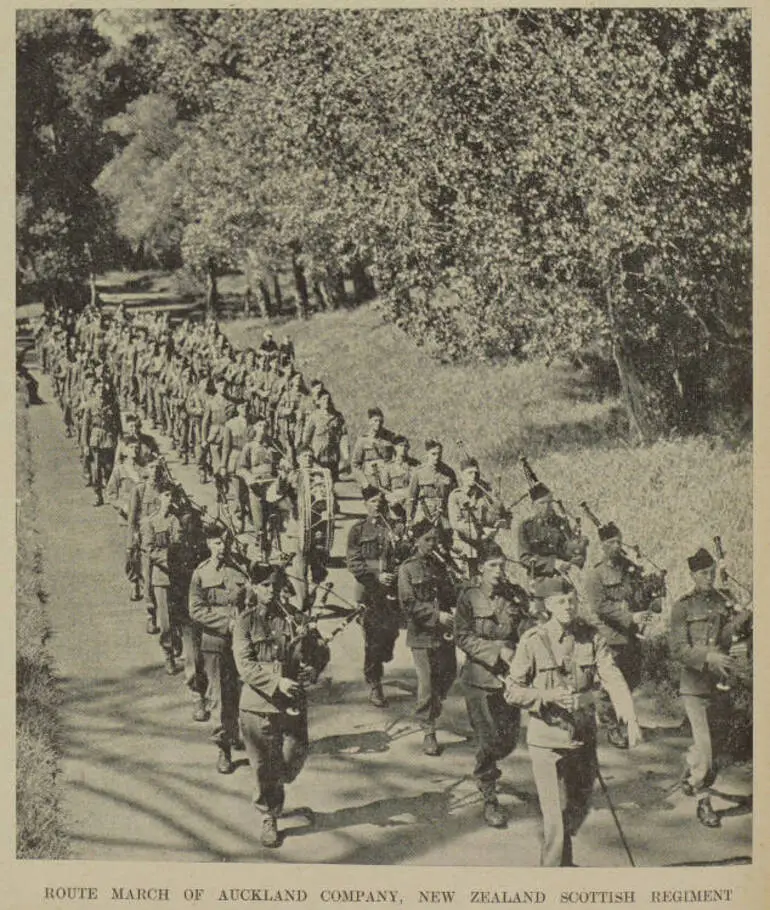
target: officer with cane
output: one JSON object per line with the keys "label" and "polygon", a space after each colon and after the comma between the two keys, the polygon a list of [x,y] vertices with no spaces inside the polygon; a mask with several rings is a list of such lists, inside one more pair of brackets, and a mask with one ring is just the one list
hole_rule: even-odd
{"label": "officer with cane", "polygon": [[551,579],[548,591],[543,591],[548,620],[523,634],[510,666],[505,696],[508,703],[529,711],[528,746],[543,819],[541,866],[573,866],[572,839],[587,815],[591,793],[598,774],[597,741],[594,686],[598,681],[608,692],[618,718],[626,723],[630,748],[641,742],[641,734],[630,693],[605,641],[595,629],[578,618],[575,593],[562,577]]}

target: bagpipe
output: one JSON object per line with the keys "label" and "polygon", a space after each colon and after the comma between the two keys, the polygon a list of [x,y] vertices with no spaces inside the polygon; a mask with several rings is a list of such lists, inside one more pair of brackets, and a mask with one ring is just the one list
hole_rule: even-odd
{"label": "bagpipe", "polygon": [[[564,522],[567,532],[566,555],[571,562],[579,568],[583,568],[586,560],[589,540],[582,532],[582,524],[580,516],[575,515],[568,510],[562,500],[554,497],[553,501],[558,510],[560,516]],[[524,455],[520,455],[519,462],[527,483],[529,492],[541,482]]]}
{"label": "bagpipe", "polygon": [[[361,603],[354,605],[333,590],[333,583],[315,589],[322,592],[319,600],[313,600],[308,611],[295,610],[280,593],[276,599],[277,604],[289,626],[291,635],[285,649],[282,664],[282,674],[298,683],[299,691],[286,709],[286,713],[291,716],[298,716],[303,710],[307,687],[315,684],[331,659],[331,642],[354,622],[361,618],[367,606]],[[318,626],[319,622],[332,618],[340,619],[337,625],[323,635]],[[329,603],[329,596],[333,593],[343,606]],[[288,580],[293,576],[284,573]]]}
{"label": "bagpipe", "polygon": [[726,555],[720,536],[714,536],[713,541],[717,559],[716,576],[716,587],[726,598],[733,615],[746,611],[747,615],[742,623],[735,627],[727,651],[733,663],[725,676],[720,678],[716,685],[717,690],[725,692],[732,690],[732,681],[737,681],[750,688],[753,681],[753,603],[751,599],[743,604],[739,604],[731,586],[739,588],[751,598],[752,589],[737,579],[727,570],[725,559]]}
{"label": "bagpipe", "polygon": [[[630,606],[633,612],[642,612],[661,613],[663,601],[667,594],[667,570],[661,568],[642,552],[638,544],[631,546],[624,543],[620,549],[633,583],[633,601]],[[579,504],[592,523],[598,530],[604,524],[584,500]]]}
{"label": "bagpipe", "polygon": [[[475,481],[472,488],[486,501],[495,514],[497,529],[510,528],[514,510],[526,497],[526,493],[509,506],[503,500],[499,489],[502,478],[498,478],[498,491],[494,490],[491,486],[481,479]],[[458,439],[457,444],[465,458],[471,460],[470,453],[462,439]]]}

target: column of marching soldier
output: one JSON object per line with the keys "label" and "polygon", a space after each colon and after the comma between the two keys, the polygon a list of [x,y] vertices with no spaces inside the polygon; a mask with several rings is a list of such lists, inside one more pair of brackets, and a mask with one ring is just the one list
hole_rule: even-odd
{"label": "column of marching soldier", "polygon": [[[483,819],[491,827],[506,827],[507,816],[496,797],[499,763],[516,748],[522,710],[528,711],[527,744],[543,817],[542,865],[572,865],[572,839],[586,814],[597,774],[597,714],[611,745],[625,750],[642,740],[631,694],[641,681],[642,641],[650,612],[660,612],[666,572],[648,570],[613,522],[602,523],[584,506],[597,528],[603,558],[584,571],[579,602],[575,577],[585,566],[588,542],[576,522],[522,458],[533,514],[518,525],[518,560],[507,557],[495,537],[511,525],[511,512],[480,476],[478,463],[466,454],[458,475],[442,461],[442,444],[428,439],[421,464],[410,458],[408,440],[385,429],[382,410],[370,408],[367,427],[350,452],[344,420],[319,381],[306,386],[288,337],[279,346],[268,330],[259,350],[235,351],[215,323],[170,325],[165,315],[126,316],[120,308],[111,319],[89,307],[75,319],[49,313],[37,332],[39,361],[51,377],[69,435],[77,438],[87,484],[93,487],[98,506],[108,497],[128,523],[126,570],[133,599],[147,604],[147,633],[158,634],[169,675],[182,668],[195,700],[193,719],[211,724],[221,774],[233,771],[231,749],[245,748],[256,777],[254,805],[263,816],[262,844],[277,847],[285,786],[299,775],[309,749],[305,688],[315,682],[330,656],[322,639],[312,655],[296,652],[297,630],[307,626],[326,574],[324,553],[307,555],[296,538],[298,476],[316,464],[328,469],[335,481],[348,469],[360,485],[367,515],[350,529],[346,554],[364,639],[364,675],[372,705],[384,709],[383,671],[404,625],[417,676],[416,718],[422,728],[424,754],[441,755],[435,727],[457,672],[456,650],[465,656],[460,676],[477,749],[473,774],[483,798]],[[680,788],[696,800],[696,817],[708,828],[721,824],[708,796],[715,777],[713,714],[726,711],[731,679],[751,647],[751,612],[740,608],[723,569],[703,547],[688,560],[695,588],[671,607],[670,649],[681,665],[680,694],[694,736]],[[186,465],[193,458],[203,483],[215,481],[221,510],[214,521],[172,479],[152,436],[142,432],[142,418],[169,437]],[[523,584],[508,578],[513,565]],[[244,531],[256,547],[243,547]]]}

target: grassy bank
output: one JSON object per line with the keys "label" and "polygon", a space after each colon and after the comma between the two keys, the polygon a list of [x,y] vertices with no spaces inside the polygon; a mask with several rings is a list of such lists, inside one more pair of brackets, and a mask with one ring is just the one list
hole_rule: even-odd
{"label": "grassy bank", "polygon": [[[503,497],[510,502],[527,490],[517,459],[520,452],[527,455],[538,473],[574,511],[584,498],[604,520],[614,519],[624,530],[627,540],[639,543],[654,560],[668,569],[670,593],[676,597],[689,587],[685,558],[701,545],[710,547],[715,534],[722,535],[731,569],[739,579],[752,579],[752,452],[749,444],[736,448],[706,437],[664,441],[648,447],[630,448],[625,441],[625,422],[619,400],[599,395],[589,374],[565,364],[450,365],[436,362],[391,326],[383,324],[374,305],[359,310],[315,315],[311,321],[289,321],[275,333],[287,332],[295,342],[299,364],[306,376],[324,380],[354,435],[364,426],[367,407],[378,405],[384,409],[388,425],[410,436],[414,455],[421,457],[423,440],[433,435],[444,442],[447,461],[456,465],[461,456],[460,438],[480,462],[488,479],[502,478]],[[225,329],[238,347],[259,342],[264,325],[257,320],[233,322]],[[516,518],[526,515],[526,502],[517,509]]]}
{"label": "grassy bank", "polygon": [[45,594],[42,575],[42,555],[35,539],[36,510],[33,488],[34,468],[31,458],[28,415],[22,396],[17,396],[16,425],[17,552],[16,557],[17,603],[16,643],[17,647],[16,758],[17,857],[23,859],[61,859],[68,855],[67,839],[65,834],[58,786],[59,754],[57,745],[59,693],[50,655],[45,644],[51,632],[45,610]]}

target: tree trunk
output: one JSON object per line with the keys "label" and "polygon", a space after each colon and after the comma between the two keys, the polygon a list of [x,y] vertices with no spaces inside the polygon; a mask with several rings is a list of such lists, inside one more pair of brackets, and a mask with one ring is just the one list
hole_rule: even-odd
{"label": "tree trunk", "polygon": [[272,272],[273,296],[275,303],[275,313],[278,314],[283,310],[283,301],[278,272]]}
{"label": "tree trunk", "polygon": [[318,304],[319,310],[326,311],[332,309],[328,294],[323,281],[318,281],[313,283],[313,291],[314,297]]}
{"label": "tree trunk", "polygon": [[372,281],[361,262],[356,259],[351,268],[351,276],[354,286],[354,298],[356,303],[361,303],[372,299],[376,294],[376,290]]}
{"label": "tree trunk", "polygon": [[307,319],[309,314],[309,300],[307,283],[302,266],[299,261],[297,254],[292,254],[292,268],[297,296],[297,316],[303,319]]}
{"label": "tree trunk", "polygon": [[347,296],[343,273],[335,268],[327,272],[326,286],[328,289],[328,298],[332,309],[347,305]]}
{"label": "tree trunk", "polygon": [[272,312],[272,304],[269,287],[262,276],[258,281],[259,289],[258,302],[260,306],[261,314],[264,318],[269,318]]}
{"label": "tree trunk", "polygon": [[206,306],[206,312],[207,316],[216,314],[219,298],[216,271],[214,260],[210,258],[207,263],[207,283]]}

